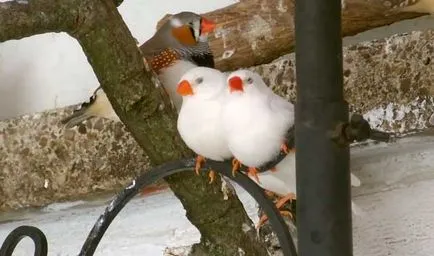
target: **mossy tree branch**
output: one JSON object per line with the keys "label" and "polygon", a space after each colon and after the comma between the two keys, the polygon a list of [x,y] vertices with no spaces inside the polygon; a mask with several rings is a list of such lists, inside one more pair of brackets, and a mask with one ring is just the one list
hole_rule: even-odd
{"label": "mossy tree branch", "polygon": [[[154,78],[147,68],[131,34],[114,5],[121,1],[105,0],[98,1],[90,0],[31,0],[27,2],[19,1],[0,3],[0,42],[48,32],[66,32],[79,41],[100,83],[119,117],[140,145],[145,149],[153,165],[192,155],[178,135],[176,129],[176,115],[166,98],[162,97],[161,87],[154,86]],[[186,210],[188,219],[198,228],[202,236],[201,243],[195,246],[192,255],[237,255],[240,247],[248,255],[266,255],[266,250],[257,240],[254,229],[238,198],[234,194],[225,201],[221,188],[221,180],[209,185],[205,173],[199,177],[190,172],[174,175],[166,180]],[[243,232],[245,224],[252,226],[251,232]]]}

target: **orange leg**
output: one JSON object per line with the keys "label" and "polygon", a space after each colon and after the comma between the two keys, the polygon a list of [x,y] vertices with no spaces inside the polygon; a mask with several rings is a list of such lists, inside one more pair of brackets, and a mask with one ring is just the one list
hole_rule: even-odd
{"label": "orange leg", "polygon": [[258,172],[256,168],[254,167],[249,167],[248,170],[248,176],[252,176],[259,184],[259,178],[257,174]]}
{"label": "orange leg", "polygon": [[281,151],[282,151],[286,154],[293,153],[295,152],[295,148],[290,148],[292,149],[288,148],[289,147],[285,144],[287,143],[283,143],[281,146]]}
{"label": "orange leg", "polygon": [[283,143],[281,146],[281,152],[282,150],[285,154],[289,154],[289,150],[287,145],[285,144],[287,143]]}
{"label": "orange leg", "polygon": [[238,171],[241,166],[241,162],[235,158],[233,158],[232,163],[232,174],[234,178],[236,173]]}
{"label": "orange leg", "polygon": [[[289,201],[292,202],[292,200],[296,199],[296,195],[294,193],[290,193],[278,200],[276,204],[275,204],[277,209],[280,209],[285,203]],[[262,226],[268,219],[268,217],[264,214],[263,214],[260,219],[256,227],[258,228]],[[283,216],[287,216],[293,219],[293,216],[291,212],[287,211],[280,211],[280,212]]]}
{"label": "orange leg", "polygon": [[264,190],[264,192],[268,197],[272,197],[276,194],[273,192],[268,190]]}
{"label": "orange leg", "polygon": [[205,158],[203,156],[199,155],[196,158],[195,171],[198,176],[200,173],[200,169],[202,165],[202,163],[206,162],[205,161]]}
{"label": "orange leg", "polygon": [[291,202],[296,199],[296,195],[294,193],[290,193],[280,199],[278,201],[276,204],[276,208],[279,209],[287,202]]}
{"label": "orange leg", "polygon": [[[264,214],[263,214],[258,222],[258,225],[257,223],[256,227],[258,230],[268,219],[268,217]],[[286,216],[292,219],[293,219],[293,216],[291,212],[289,211],[279,211],[282,216]]]}
{"label": "orange leg", "polygon": [[209,184],[211,184],[215,181],[215,177],[216,175],[215,171],[211,170],[210,170],[208,175],[209,177]]}

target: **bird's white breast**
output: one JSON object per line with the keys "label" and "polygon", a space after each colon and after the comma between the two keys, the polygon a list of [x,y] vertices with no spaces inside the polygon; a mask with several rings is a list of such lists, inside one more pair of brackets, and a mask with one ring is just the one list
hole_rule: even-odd
{"label": "bird's white breast", "polygon": [[281,124],[282,120],[273,112],[267,107],[268,103],[264,100],[247,97],[241,97],[234,100],[230,98],[224,107],[223,120],[227,136],[229,147],[235,157],[245,165],[252,167],[257,167],[273,159],[280,152],[280,147],[284,141],[284,137],[290,126],[285,127]]}
{"label": "bird's white breast", "polygon": [[221,117],[221,102],[218,100],[204,100],[191,98],[184,101],[178,117],[178,130],[182,138],[189,148],[193,150],[197,154],[201,155],[207,158],[218,161],[222,161],[231,157],[232,155],[227,145],[224,134]]}

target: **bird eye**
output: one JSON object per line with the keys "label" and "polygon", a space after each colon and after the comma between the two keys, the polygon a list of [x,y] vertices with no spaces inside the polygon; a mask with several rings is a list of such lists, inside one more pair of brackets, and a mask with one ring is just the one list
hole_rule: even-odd
{"label": "bird eye", "polygon": [[203,82],[203,78],[201,77],[200,77],[195,80],[196,84],[201,84]]}
{"label": "bird eye", "polygon": [[246,80],[246,81],[248,84],[252,84],[253,83],[253,79],[250,77],[249,76]]}

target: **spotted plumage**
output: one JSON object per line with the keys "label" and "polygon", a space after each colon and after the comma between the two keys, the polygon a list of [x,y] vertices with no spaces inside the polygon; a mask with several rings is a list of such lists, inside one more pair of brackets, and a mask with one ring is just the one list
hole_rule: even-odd
{"label": "spotted plumage", "polygon": [[181,58],[180,54],[175,51],[171,49],[167,49],[151,57],[149,61],[151,69],[158,74],[159,74],[161,70],[175,63],[175,61],[180,60]]}

